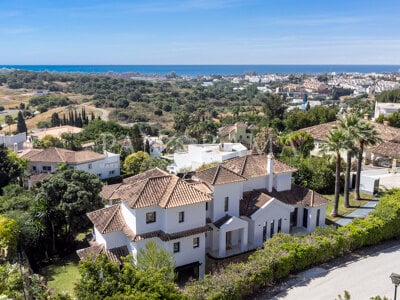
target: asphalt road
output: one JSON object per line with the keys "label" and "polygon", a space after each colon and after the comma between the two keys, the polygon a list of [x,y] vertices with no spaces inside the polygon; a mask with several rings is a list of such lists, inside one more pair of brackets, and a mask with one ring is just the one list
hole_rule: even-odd
{"label": "asphalt road", "polygon": [[[392,300],[394,296],[394,287],[389,276],[393,272],[400,274],[400,245],[398,244],[370,254],[354,262],[349,262],[334,268],[329,269],[319,268],[310,269],[297,275],[296,284],[280,293],[272,299],[276,300],[297,300],[301,299],[314,300],[331,300],[338,299],[339,293],[343,296],[345,289],[349,292],[352,300],[358,300],[369,299],[373,296],[386,296]],[[400,297],[400,287],[398,290],[398,300]],[[259,299],[271,299],[271,298],[256,297]]]}

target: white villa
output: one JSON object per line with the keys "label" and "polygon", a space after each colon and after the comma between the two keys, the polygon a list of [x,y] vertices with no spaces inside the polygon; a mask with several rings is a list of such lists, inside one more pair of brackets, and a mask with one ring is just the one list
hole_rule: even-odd
{"label": "white villa", "polygon": [[103,187],[102,197],[116,204],[87,214],[94,225],[95,240],[89,248],[78,250],[78,255],[82,259],[91,254],[104,253],[114,261],[118,261],[118,255],[132,254],[135,261],[139,251],[151,240],[173,253],[178,274],[184,273],[196,278],[204,277],[205,270],[205,253],[213,257],[224,258],[263,246],[264,242],[278,232],[311,232],[318,226],[324,226],[326,205],[329,201],[318,193],[292,184],[291,179],[292,174],[296,169],[274,159],[272,155],[249,155],[234,158],[216,166],[200,171],[190,180],[186,181],[174,175],[158,169],[153,169],[126,179],[121,183]]}
{"label": "white villa", "polygon": [[245,146],[240,143],[223,143],[219,144],[192,144],[188,145],[188,152],[178,152],[174,153],[174,161],[168,168],[168,172],[176,174],[186,171],[194,171],[201,166],[205,164],[217,162],[219,163],[224,161],[230,159],[241,156],[247,156],[248,150]]}
{"label": "white villa", "polygon": [[375,102],[375,108],[373,120],[375,120],[381,115],[388,116],[393,113],[398,111],[400,108],[400,103],[381,103]]}
{"label": "white villa", "polygon": [[23,146],[27,139],[27,136],[25,132],[22,132],[24,133],[20,133],[11,135],[0,134],[0,144],[4,144],[7,147],[13,149],[14,152],[16,152],[23,149]]}
{"label": "white villa", "polygon": [[120,154],[116,154],[108,152],[104,152],[104,154],[100,154],[92,151],[75,151],[59,148],[52,147],[47,149],[29,149],[18,153],[19,157],[28,159],[28,166],[31,174],[33,175],[43,173],[56,173],[58,165],[65,162],[69,168],[76,170],[83,170],[96,175],[101,179],[105,179],[121,175],[120,174]]}

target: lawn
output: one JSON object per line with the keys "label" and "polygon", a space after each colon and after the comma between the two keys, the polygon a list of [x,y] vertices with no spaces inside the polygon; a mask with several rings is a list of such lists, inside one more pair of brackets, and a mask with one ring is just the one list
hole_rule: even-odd
{"label": "lawn", "polygon": [[343,204],[344,200],[344,197],[341,193],[339,200],[339,211],[338,209],[339,217],[334,218],[330,216],[333,207],[334,201],[334,195],[324,195],[327,199],[331,200],[327,206],[326,213],[326,218],[329,223],[329,221],[333,222],[350,213],[356,209],[362,206],[375,197],[372,195],[365,194],[361,194],[361,200],[355,200],[354,197],[354,193],[350,193],[350,206],[349,208],[345,208]]}
{"label": "lawn", "polygon": [[72,297],[74,294],[73,289],[75,283],[79,280],[80,276],[78,271],[78,267],[79,259],[76,253],[73,253],[46,267],[42,269],[42,272],[45,277],[47,281],[47,284],[50,289],[54,289],[55,293],[60,293],[64,291],[68,292]]}

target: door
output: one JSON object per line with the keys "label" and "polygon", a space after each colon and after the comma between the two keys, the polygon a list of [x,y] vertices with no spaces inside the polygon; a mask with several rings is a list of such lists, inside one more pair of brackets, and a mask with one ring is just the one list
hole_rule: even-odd
{"label": "door", "polygon": [[308,214],[308,209],[304,208],[303,213],[303,227],[307,228]]}
{"label": "door", "polygon": [[297,206],[294,210],[294,212],[291,212],[290,217],[290,224],[291,228],[293,227],[297,227],[297,220],[298,214],[298,210]]}

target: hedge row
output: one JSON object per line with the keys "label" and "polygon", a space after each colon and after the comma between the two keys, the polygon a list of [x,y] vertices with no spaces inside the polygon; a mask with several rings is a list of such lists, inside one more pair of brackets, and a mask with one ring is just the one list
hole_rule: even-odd
{"label": "hedge row", "polygon": [[286,234],[279,234],[270,239],[265,243],[265,247],[254,252],[245,263],[230,264],[227,268],[214,275],[206,275],[204,279],[187,285],[184,292],[191,299],[240,299],[255,292],[264,286],[269,285],[287,276],[292,272],[302,270],[329,260],[365,246],[376,244],[384,240],[400,236],[400,190],[391,190],[381,198],[374,212],[364,219],[357,219],[345,226],[338,228],[331,227],[320,228],[310,235],[299,235],[293,236]]}

